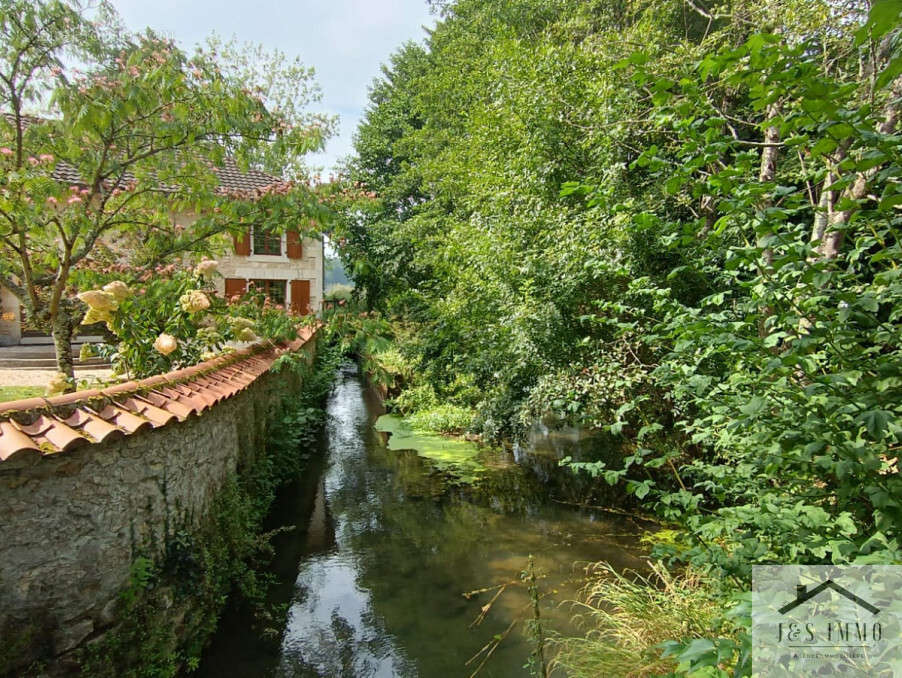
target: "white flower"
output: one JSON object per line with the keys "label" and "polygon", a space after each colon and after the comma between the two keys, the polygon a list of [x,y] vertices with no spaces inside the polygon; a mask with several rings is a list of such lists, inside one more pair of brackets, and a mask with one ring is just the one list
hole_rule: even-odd
{"label": "white flower", "polygon": [[112,319],[109,311],[105,310],[101,310],[91,307],[85,315],[81,323],[83,325],[89,325],[100,322],[109,323]]}
{"label": "white flower", "polygon": [[180,297],[180,303],[183,309],[188,312],[197,312],[209,308],[210,302],[207,296],[202,291],[194,290]]}
{"label": "white flower", "polygon": [[100,311],[112,311],[118,309],[118,302],[115,296],[108,291],[98,290],[93,290],[79,293],[77,297],[91,308]]}
{"label": "white flower", "polygon": [[102,288],[104,291],[110,294],[119,302],[120,302],[127,298],[131,293],[130,289],[123,281],[112,281]]}
{"label": "white flower", "polygon": [[208,259],[204,259],[195,266],[194,274],[209,280],[217,270],[219,265],[217,261]]}
{"label": "white flower", "polygon": [[164,333],[163,333],[158,336],[153,345],[156,350],[163,355],[168,355],[177,349],[178,343],[174,336]]}
{"label": "white flower", "polygon": [[255,342],[258,338],[252,329],[246,327],[242,329],[237,335],[237,339],[244,342]]}
{"label": "white flower", "polygon": [[227,320],[232,326],[236,333],[243,329],[253,329],[255,322],[251,319],[237,316],[235,317],[231,317]]}

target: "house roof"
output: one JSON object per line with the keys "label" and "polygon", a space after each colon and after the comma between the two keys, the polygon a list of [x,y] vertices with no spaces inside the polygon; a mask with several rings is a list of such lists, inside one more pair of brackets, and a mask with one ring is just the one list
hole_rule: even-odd
{"label": "house roof", "polygon": [[[281,179],[267,173],[251,168],[242,172],[234,158],[226,156],[221,167],[213,166],[212,169],[218,178],[221,191],[228,194],[243,193],[251,193],[264,190],[275,185],[283,183]],[[51,176],[59,182],[74,185],[85,185],[84,180],[76,167],[64,161],[57,161]],[[42,118],[25,114],[22,118],[25,127],[42,122]],[[127,184],[135,180],[135,176],[127,171],[122,178],[122,182]],[[4,118],[11,124],[15,125],[15,117],[10,113],[3,113]]]}
{"label": "house roof", "polygon": [[0,464],[12,461],[34,462],[43,457],[59,454],[83,446],[123,437],[201,415],[204,411],[244,390],[269,369],[281,351],[299,349],[314,337],[319,327],[302,327],[296,339],[282,347],[255,346],[190,367],[139,381],[132,381],[100,390],[87,390],[50,398],[33,398],[0,404]]}

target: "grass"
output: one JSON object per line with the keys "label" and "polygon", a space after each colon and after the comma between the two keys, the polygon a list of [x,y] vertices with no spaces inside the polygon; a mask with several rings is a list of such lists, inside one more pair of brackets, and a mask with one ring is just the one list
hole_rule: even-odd
{"label": "grass", "polygon": [[0,402],[6,402],[21,399],[29,398],[43,394],[45,390],[43,386],[0,386]]}
{"label": "grass", "polygon": [[589,581],[575,605],[576,618],[586,629],[586,637],[554,638],[550,643],[557,652],[553,662],[556,668],[572,678],[594,678],[600,676],[627,678],[644,678],[669,674],[676,669],[676,662],[670,657],[661,657],[661,641],[712,636],[723,615],[723,609],[713,592],[713,582],[692,571],[678,575],[671,573],[661,563],[653,563],[650,574],[642,575],[632,572],[618,573],[606,563],[597,563],[589,567]]}
{"label": "grass", "polygon": [[466,432],[472,423],[475,413],[471,409],[451,404],[444,404],[434,407],[415,412],[407,417],[407,421],[411,428],[416,430],[431,431],[447,434],[460,434]]}

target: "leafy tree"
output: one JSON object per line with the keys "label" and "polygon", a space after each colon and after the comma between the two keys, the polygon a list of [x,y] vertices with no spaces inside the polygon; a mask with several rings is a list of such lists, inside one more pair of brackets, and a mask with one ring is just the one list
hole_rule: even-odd
{"label": "leafy tree", "polygon": [[900,8],[898,2],[615,2],[457,0],[439,4],[442,18],[423,49],[404,46],[375,87],[347,174],[378,196],[370,209],[356,205],[345,214],[345,257],[372,306],[399,314],[420,329],[405,349],[439,397],[452,398],[459,379],[482,386],[478,423],[486,436],[515,435],[538,418],[552,416],[619,435],[624,459],[620,465],[577,464],[603,482],[621,483],[650,508],[687,528],[676,555],[745,581],[754,562],[843,562],[863,558],[884,561],[899,559],[899,536],[900,354],[899,220]]}
{"label": "leafy tree", "polygon": [[[746,577],[753,562],[845,562],[858,558],[891,561],[900,558],[898,526],[902,520],[896,453],[901,437],[898,380],[901,364],[899,299],[898,132],[902,80],[899,76],[898,5],[889,13],[878,3],[867,16],[864,7],[801,32],[749,33],[742,43],[728,43],[710,50],[679,77],[661,72],[652,61],[634,55],[625,66],[656,101],[651,118],[668,142],[648,147],[637,160],[659,186],[658,208],[636,215],[667,234],[674,246],[695,251],[694,266],[715,283],[711,294],[691,305],[674,299],[672,291],[646,277],[632,280],[631,293],[649,299],[655,318],[643,340],[661,356],[652,376],[672,396],[685,446],[666,449],[651,434],[631,461],[639,467],[679,462],[678,485],[631,481],[634,490],[648,496],[667,517],[684,521],[692,542],[687,556]],[[641,433],[660,425],[624,408],[615,425],[644,424]],[[675,203],[685,205],[696,218],[674,219]],[[723,106],[724,91],[733,101]]]}
{"label": "leafy tree", "polygon": [[[320,147],[332,129],[332,120],[305,113],[305,105],[317,95],[310,70],[278,54],[268,55],[214,42],[190,55],[151,32],[133,36],[122,29],[110,5],[102,4],[91,16],[77,5],[59,1],[1,0],[0,7],[0,104],[5,114],[0,122],[0,162],[4,170],[0,185],[0,282],[21,300],[31,321],[53,331],[60,371],[72,377],[71,338],[84,310],[73,298],[69,283],[73,270],[97,258],[127,259],[137,266],[151,265],[187,252],[208,251],[216,244],[210,237],[253,222],[274,230],[305,223],[323,211],[307,183],[282,181],[261,192],[228,194],[219,187],[216,169],[229,159],[242,167],[260,167],[285,178],[302,177],[302,155]],[[193,214],[197,221],[177,224],[175,213]]]}
{"label": "leafy tree", "polygon": [[426,53],[420,46],[409,42],[390,58],[390,65],[382,67],[383,77],[375,81],[370,92],[371,104],[355,136],[357,156],[349,169],[352,184],[366,186],[368,192],[378,195],[378,200],[363,204],[354,203],[349,210],[350,217],[341,230],[341,249],[345,261],[353,262],[352,272],[358,288],[375,306],[393,293],[401,293],[407,286],[415,286],[417,279],[422,277],[413,270],[413,249],[400,238],[393,237],[392,231],[409,218],[426,199],[416,167],[411,164],[412,157],[399,142],[423,126],[417,111],[415,83],[426,67]]}

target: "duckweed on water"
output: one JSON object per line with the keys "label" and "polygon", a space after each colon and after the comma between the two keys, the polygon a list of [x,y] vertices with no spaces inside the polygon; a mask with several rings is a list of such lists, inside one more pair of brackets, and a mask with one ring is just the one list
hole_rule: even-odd
{"label": "duckweed on water", "polygon": [[448,437],[432,432],[412,429],[401,416],[390,414],[379,416],[375,423],[375,430],[389,434],[388,450],[415,450],[420,456],[430,459],[439,470],[449,473],[462,482],[474,482],[486,468],[479,458],[479,448],[472,442]]}

